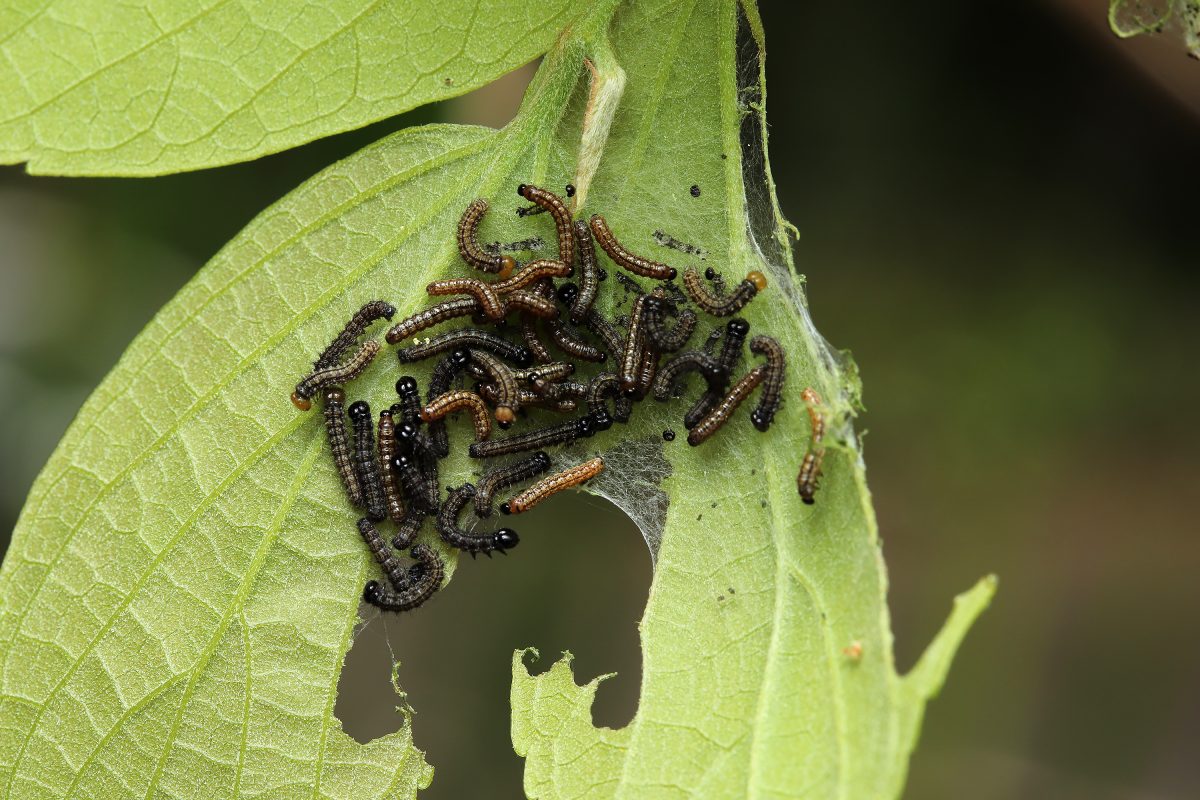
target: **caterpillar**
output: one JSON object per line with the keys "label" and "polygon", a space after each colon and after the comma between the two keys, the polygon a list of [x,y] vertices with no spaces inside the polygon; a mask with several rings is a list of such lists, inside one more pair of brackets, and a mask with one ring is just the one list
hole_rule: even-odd
{"label": "caterpillar", "polygon": [[405,520],[406,512],[399,485],[391,465],[397,453],[396,429],[391,409],[384,409],[379,412],[377,431],[377,442],[382,483],[387,514],[393,522],[400,524]]}
{"label": "caterpillar", "polygon": [[475,297],[464,297],[437,304],[414,314],[398,323],[387,331],[384,339],[390,344],[397,344],[421,331],[448,320],[475,314],[483,310]]}
{"label": "caterpillar", "polygon": [[515,268],[517,262],[509,255],[490,255],[477,242],[477,228],[482,218],[489,208],[488,202],[483,199],[476,199],[469,204],[458,223],[457,236],[459,251],[464,261],[479,270],[499,275],[501,279],[507,278]]}
{"label": "caterpillar", "polygon": [[615,327],[610,323],[593,307],[585,317],[584,326],[600,339],[607,351],[614,354],[614,358],[625,350],[625,341]]}
{"label": "caterpillar", "polygon": [[[520,407],[539,407],[563,413],[568,413],[576,410],[578,403],[570,397],[548,396],[539,395],[531,389],[517,388],[517,399]],[[493,405],[497,404],[499,396],[495,384],[481,383],[476,385],[476,392],[488,403]]]}
{"label": "caterpillar", "polygon": [[423,526],[426,516],[420,513],[412,512],[397,524],[397,532],[392,540],[393,547],[401,550],[410,546]]}
{"label": "caterpillar", "polygon": [[353,461],[355,471],[362,489],[363,497],[368,516],[376,522],[387,517],[386,503],[379,465],[375,457],[374,422],[369,405],[364,401],[359,400],[351,404],[347,410],[352,424],[354,439]]}
{"label": "caterpillar", "polygon": [[351,504],[360,508],[363,503],[363,494],[354,467],[350,450],[349,439],[346,432],[344,407],[345,397],[344,390],[340,387],[327,387],[324,394],[324,417],[328,440],[334,463]]}
{"label": "caterpillar", "polygon": [[698,317],[690,308],[679,312],[676,325],[668,331],[665,324],[664,314],[668,312],[671,304],[667,301],[651,297],[645,305],[643,322],[646,338],[659,353],[676,352],[686,345],[698,324]]}
{"label": "caterpillar", "polygon": [[480,442],[489,438],[491,431],[491,424],[487,408],[483,400],[475,393],[463,390],[457,390],[448,392],[436,398],[425,406],[421,412],[421,419],[426,422],[437,420],[451,413],[465,408],[470,412],[474,423],[476,440]]}
{"label": "caterpillar", "polygon": [[620,244],[612,232],[603,216],[595,213],[590,219],[591,228],[596,240],[614,263],[639,276],[661,280],[674,280],[677,274],[673,267],[631,253]]}
{"label": "caterpillar", "polygon": [[504,305],[505,313],[511,313],[517,311],[542,319],[556,319],[559,315],[558,309],[553,302],[537,294],[523,290],[514,290],[505,296]]}
{"label": "caterpillar", "polygon": [[537,363],[547,363],[553,360],[553,356],[538,335],[536,325],[536,318],[529,314],[523,313],[520,318],[520,332],[526,347],[533,356],[533,361]]}
{"label": "caterpillar", "polygon": [[472,278],[450,278],[431,282],[426,287],[427,293],[432,296],[467,294],[473,298],[490,321],[497,322],[503,320],[506,312],[506,305],[500,299],[490,285],[478,279]]}
{"label": "caterpillar", "polygon": [[604,470],[604,462],[602,458],[596,457],[563,471],[544,478],[512,498],[500,507],[503,514],[518,514],[529,510],[547,498],[566,489],[579,485],[594,477]]}
{"label": "caterpillar", "polygon": [[693,428],[721,402],[723,392],[741,359],[743,343],[749,331],[749,324],[743,319],[737,318],[727,322],[723,345],[717,361],[721,377],[719,381],[706,378],[709,384],[707,390],[702,394],[685,415],[684,424],[689,430]]}
{"label": "caterpillar", "polygon": [[559,245],[559,262],[569,265],[573,262],[575,247],[571,216],[570,212],[559,196],[549,191],[532,185],[522,184],[517,189],[518,195],[548,211],[554,219]]}
{"label": "caterpillar", "polygon": [[762,390],[759,402],[751,414],[751,420],[756,429],[763,432],[768,430],[781,404],[786,373],[786,356],[783,348],[778,341],[768,336],[760,335],[753,338],[750,343],[750,351],[762,355],[766,358],[767,373],[762,385]]}
{"label": "caterpillar", "polygon": [[303,412],[311,408],[311,398],[326,386],[341,386],[358,376],[367,368],[379,352],[380,346],[377,341],[368,340],[345,362],[339,365],[314,371],[297,384],[291,398],[294,405]]}
{"label": "caterpillar", "polygon": [[463,507],[474,497],[476,490],[472,484],[467,483],[450,492],[448,499],[443,503],[436,520],[436,527],[443,541],[458,549],[475,554],[481,552],[488,555],[494,550],[503,553],[519,544],[519,535],[509,527],[486,533],[467,533],[459,527],[458,518]]}
{"label": "caterpillar", "polygon": [[641,362],[644,345],[643,329],[642,325],[645,305],[649,296],[642,294],[635,299],[630,312],[630,319],[628,333],[625,340],[625,346],[621,358],[619,374],[622,390],[628,393],[633,393],[636,389],[639,375],[638,370]]}
{"label": "caterpillar", "polygon": [[727,383],[726,373],[722,370],[717,359],[701,351],[692,350],[681,353],[664,365],[660,370],[653,386],[653,395],[659,402],[670,400],[675,390],[675,384],[685,373],[693,371],[701,373],[708,385],[708,391],[720,392]]}
{"label": "caterpillar", "polygon": [[491,515],[493,499],[495,493],[516,484],[534,478],[548,470],[551,465],[551,458],[543,451],[539,451],[531,456],[503,467],[497,468],[485,474],[475,488],[474,501],[475,512],[478,517],[485,518]]}
{"label": "caterpillar", "polygon": [[392,466],[411,504],[416,506],[427,514],[436,513],[437,509],[436,497],[432,504],[428,495],[425,478],[418,461],[414,456],[402,455],[395,456]]}
{"label": "caterpillar", "polygon": [[517,381],[532,382],[539,380],[551,381],[562,380],[574,374],[576,368],[573,363],[560,361],[537,365],[522,369],[512,371],[513,376]]}
{"label": "caterpillar", "polygon": [[825,418],[820,409],[822,402],[818,394],[811,388],[805,388],[800,395],[807,406],[812,427],[812,431],[809,449],[802,460],[797,479],[798,492],[805,504],[811,505],[815,503],[814,495],[818,487],[817,482],[821,474],[824,455],[823,439],[825,432]]}
{"label": "caterpillar", "polygon": [[419,388],[415,378],[405,375],[396,381],[395,388],[400,400],[399,404],[402,421],[415,424],[419,421],[419,414],[421,407]]}
{"label": "caterpillar", "polygon": [[580,265],[580,282],[577,292],[570,303],[570,320],[577,325],[583,323],[597,295],[599,283],[597,255],[595,249],[595,242],[588,224],[582,220],[574,222],[574,230]]}
{"label": "caterpillar", "polygon": [[539,449],[560,444],[567,444],[581,438],[587,438],[611,424],[611,418],[605,410],[596,412],[547,427],[508,437],[473,443],[469,447],[468,453],[471,458],[486,458]]}
{"label": "caterpillar", "polygon": [[390,321],[396,313],[395,307],[383,300],[374,300],[366,303],[353,315],[341,332],[320,355],[313,365],[313,371],[335,366],[346,350],[355,344],[370,324],[383,317]]}
{"label": "caterpillar", "polygon": [[637,372],[637,380],[632,395],[634,399],[643,399],[650,391],[655,379],[658,370],[659,354],[652,348],[647,346],[643,349]]}
{"label": "caterpillar", "polygon": [[594,376],[588,385],[587,401],[589,412],[594,414],[603,411],[607,411],[606,399],[612,399],[613,405],[612,417],[616,422],[627,423],[632,413],[632,400],[621,391],[619,377],[613,372],[601,372]]}
{"label": "caterpillar", "polygon": [[514,344],[493,334],[478,330],[467,328],[435,336],[424,343],[397,350],[397,357],[401,363],[409,363],[422,360],[449,351],[460,348],[484,349],[512,362],[521,367],[529,366],[532,362],[532,355],[528,348]]}
{"label": "caterpillar", "polygon": [[547,323],[550,329],[552,341],[562,351],[576,358],[586,361],[597,363],[604,362],[607,358],[607,353],[582,340],[560,320],[552,320]]}
{"label": "caterpillar", "polygon": [[411,556],[418,562],[409,570],[409,581],[403,590],[388,589],[372,579],[364,586],[363,599],[373,605],[387,611],[400,612],[413,609],[423,604],[440,588],[444,575],[444,563],[434,550],[425,544],[419,544],[411,549]]}
{"label": "caterpillar", "polygon": [[[458,348],[449,353],[436,364],[432,371],[426,397],[428,402],[450,391],[457,376],[466,369],[471,360],[466,348]],[[449,453],[448,436],[445,421],[435,420],[429,424],[429,436],[433,444],[437,457],[446,457]]]}
{"label": "caterpillar", "polygon": [[568,277],[571,273],[570,259],[566,262],[546,259],[539,259],[529,263],[517,273],[506,280],[490,284],[490,288],[497,294],[502,295],[517,290],[526,288],[535,283],[545,279]]}
{"label": "caterpillar", "polygon": [[688,444],[696,447],[712,436],[728,419],[733,412],[764,379],[767,367],[759,365],[744,375],[731,387],[729,391],[713,409],[689,431]]}
{"label": "caterpillar", "polygon": [[495,385],[497,397],[495,411],[495,418],[502,428],[508,428],[515,420],[516,411],[519,407],[519,400],[517,390],[517,381],[509,367],[486,351],[471,350],[470,355],[471,359],[485,370]]}
{"label": "caterpillar", "polygon": [[372,520],[365,518],[360,518],[357,524],[360,534],[374,557],[381,567],[393,588],[399,590],[408,583],[408,572],[373,524]]}
{"label": "caterpillar", "polygon": [[742,308],[768,285],[766,277],[762,272],[754,271],[748,273],[745,279],[727,295],[716,295],[710,292],[703,286],[700,275],[694,267],[688,267],[683,274],[683,284],[688,297],[698,306],[711,315],[721,317],[732,315]]}

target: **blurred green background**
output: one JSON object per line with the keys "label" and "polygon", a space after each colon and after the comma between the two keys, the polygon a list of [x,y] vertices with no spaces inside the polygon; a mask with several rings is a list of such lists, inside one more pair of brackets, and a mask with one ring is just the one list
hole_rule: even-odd
{"label": "blurred green background", "polygon": [[[867,462],[888,560],[898,663],[909,667],[947,613],[951,596],[992,570],[1002,577],[999,599],[969,636],[942,695],[930,707],[907,798],[1064,798],[1161,800],[1200,797],[1200,537],[1188,503],[1198,498],[1200,438],[1193,423],[1200,316],[1195,295],[1200,254],[1200,69],[1173,39],[1120,42],[1105,29],[1103,0],[987,4],[944,1],[925,4],[766,3],[771,153],[784,212],[803,232],[797,255],[817,324],[833,344],[852,349],[865,381]],[[501,125],[516,107],[527,69],[473,95],[251,164],[151,180],[74,180],[28,177],[17,168],[0,169],[0,391],[11,407],[0,419],[0,531],[10,532],[30,484],[82,401],[156,309],[257,212],[333,160],[403,126],[442,119]],[[439,771],[427,798],[519,796],[521,765],[508,739],[508,662],[514,646],[535,645],[548,662],[569,647],[580,680],[617,670],[599,694],[596,721],[619,726],[636,706],[640,659],[636,629],[650,579],[649,559],[635,529],[616,509],[580,496],[597,522],[586,530],[560,525],[578,506],[559,502],[535,513],[521,534],[531,544],[504,562],[466,563],[459,580],[422,613],[367,624],[350,655],[337,710],[352,735],[364,740],[398,727],[389,681],[390,651],[405,654],[399,677],[417,711],[415,738]]]}

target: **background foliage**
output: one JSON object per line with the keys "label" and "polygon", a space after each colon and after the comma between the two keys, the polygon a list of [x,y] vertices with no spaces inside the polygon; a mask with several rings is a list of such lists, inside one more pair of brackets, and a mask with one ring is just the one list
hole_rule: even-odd
{"label": "background foliage", "polygon": [[[995,567],[1015,588],[978,633],[930,720],[911,796],[1119,796],[1191,796],[1196,727],[1194,622],[1180,612],[1196,603],[1185,574],[1197,553],[1176,501],[1195,481],[1192,434],[1175,424],[1196,386],[1186,366],[1197,335],[1186,304],[1191,291],[1188,192],[1196,179],[1195,123],[1064,19],[1018,4],[1011,19],[947,6],[935,20],[831,8],[766,23],[796,33],[796,47],[776,48],[771,62],[773,139],[797,144],[772,151],[786,211],[804,232],[799,254],[822,331],[837,344],[852,346],[868,380],[868,454],[893,576],[892,598],[902,667],[928,638],[961,577]],[[262,206],[329,160],[330,147],[350,151],[380,135],[378,129],[246,167],[143,184],[32,182],[10,171],[4,189],[5,281],[59,302],[56,325],[27,317],[27,302],[6,309],[4,380],[26,414],[9,416],[10,468],[27,470],[2,484],[19,499],[80,397],[177,283]],[[501,698],[511,642],[577,649],[581,676],[620,669],[605,631],[636,648],[624,588],[648,573],[629,533],[559,542],[548,532],[545,554],[455,584],[509,597],[509,613],[462,631],[480,650],[458,659],[460,644],[437,641],[446,663],[404,675],[437,765],[455,760],[436,743],[477,735],[475,753],[509,763],[505,704],[492,692],[454,680],[456,661],[477,675],[481,663],[498,665]],[[601,609],[546,608],[538,581],[572,579],[559,570],[602,557],[629,566],[595,586]],[[401,623],[395,634],[434,648],[434,627],[462,617],[449,602],[424,619]],[[56,285],[28,264],[79,265],[77,273]],[[569,633],[583,623],[597,632],[589,652]],[[111,300],[88,284],[123,268],[128,282],[102,282]],[[637,691],[628,667],[610,691]],[[490,702],[498,724],[471,726]],[[823,32],[853,32],[853,51]]]}

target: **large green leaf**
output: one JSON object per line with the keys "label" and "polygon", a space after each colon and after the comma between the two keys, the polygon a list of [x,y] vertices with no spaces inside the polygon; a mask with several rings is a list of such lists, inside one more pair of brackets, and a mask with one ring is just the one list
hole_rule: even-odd
{"label": "large green leaf", "polygon": [[[900,678],[893,667],[879,542],[850,419],[858,389],[855,377],[811,328],[766,169],[760,26],[732,0],[656,0],[613,10],[613,2],[596,4],[550,51],[513,123],[502,131],[436,126],[399,133],[325,171],[255,220],[156,317],[85,406],[33,489],[1,573],[0,797],[270,796],[411,797],[432,775],[405,730],[360,748],[345,737],[332,713],[336,684],[371,564],[326,454],[318,414],[297,414],[286,399],[292,382],[352,310],[370,297],[389,296],[405,315],[427,302],[415,286],[462,271],[451,234],[459,212],[474,196],[493,198],[487,238],[551,237],[550,220],[512,216],[516,183],[577,184],[578,215],[601,210],[632,247],[659,254],[656,229],[704,249],[706,261],[735,280],[751,268],[767,271],[773,285],[745,310],[753,328],[779,337],[789,352],[788,401],[769,434],[758,434],[743,418],[699,449],[660,436],[682,413],[679,407],[642,403],[633,421],[588,440],[587,448],[609,453],[615,464],[593,488],[632,512],[656,547],[656,571],[642,631],[644,678],[638,715],[623,731],[595,729],[588,710],[595,684],[577,688],[565,662],[534,678],[514,659],[513,739],[527,759],[526,790],[534,797],[896,797],[926,701],[939,688],[957,644],[994,589],[990,579],[959,600],[949,622],[913,672]],[[810,432],[799,389],[816,386],[830,404],[830,449],[816,506],[801,505],[793,481]],[[381,402],[400,372],[387,357],[354,385],[354,393]],[[452,483],[473,468],[460,454],[443,472]],[[604,302],[611,312],[629,303],[610,288]]]}
{"label": "large green leaf", "polygon": [[73,175],[157,175],[244,161],[373,122],[430,102],[465,93],[541,55],[582,4],[579,0],[549,0],[533,3],[505,0],[460,0],[432,3],[337,0],[333,2],[278,2],[271,0],[138,0],[118,4],[101,0],[43,0],[29,3],[6,3],[0,16],[0,163],[28,162],[31,173]]}

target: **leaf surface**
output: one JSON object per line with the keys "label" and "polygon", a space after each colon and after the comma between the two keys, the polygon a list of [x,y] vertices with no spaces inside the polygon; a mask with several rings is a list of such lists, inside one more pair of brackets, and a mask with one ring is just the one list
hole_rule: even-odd
{"label": "leaf surface", "polygon": [[355,0],[280,2],[269,0],[138,0],[116,4],[99,0],[44,0],[6,5],[0,12],[0,143],[0,163],[28,162],[31,173],[70,175],[156,175],[245,161],[345,131],[477,88],[542,54],[581,6],[580,0],[549,0],[532,4],[510,0],[453,0],[436,3],[408,3]]}
{"label": "leaf surface", "polygon": [[[554,239],[548,217],[517,218],[516,184],[578,185],[576,216],[601,211],[629,247],[655,258],[717,268],[733,283],[752,268],[767,271],[772,285],[743,313],[754,330],[778,337],[790,354],[786,404],[766,435],[750,427],[745,411],[702,448],[662,440],[666,426],[681,431],[682,403],[642,402],[631,422],[590,439],[573,454],[608,453],[611,468],[589,487],[630,511],[648,534],[658,560],[642,630],[644,677],[638,715],[620,732],[592,727],[589,709],[595,685],[576,686],[566,661],[534,678],[513,658],[513,733],[529,797],[898,797],[925,701],[938,690],[959,641],[994,589],[988,580],[960,600],[945,629],[909,676],[894,672],[880,547],[850,418],[859,392],[853,371],[831,353],[810,324],[766,166],[760,29],[755,12],[727,0],[659,1],[621,6],[598,2],[548,54],[514,122],[502,131],[433,125],[396,134],[324,171],[260,216],[161,311],[86,405],[34,486],[0,575],[0,797],[194,797],[200,780],[205,796],[410,797],[432,777],[407,728],[363,747],[348,740],[331,714],[338,675],[358,615],[361,586],[374,571],[325,449],[319,414],[298,414],[286,399],[297,377],[358,305],[382,295],[405,315],[428,304],[419,288],[434,278],[465,274],[452,237],[458,214],[476,196],[493,201],[482,230],[485,240]],[[807,385],[826,397],[830,425],[824,482],[815,507],[800,504],[794,479],[809,437],[808,415],[797,394]],[[351,390],[375,404],[391,401],[399,367],[386,354]],[[607,314],[627,313],[630,300],[611,280],[603,294]],[[446,484],[469,479],[473,466],[459,453],[442,470]],[[701,250],[690,258],[662,247],[656,231]],[[655,512],[660,482],[670,503]]]}

